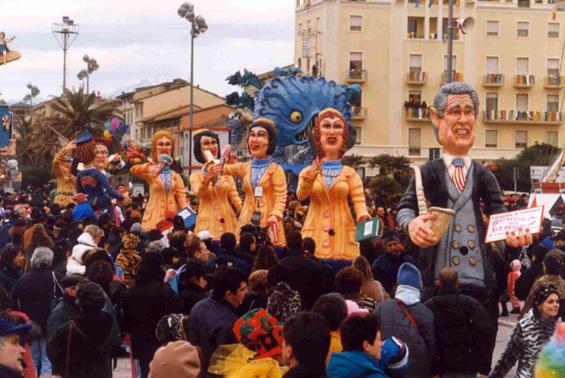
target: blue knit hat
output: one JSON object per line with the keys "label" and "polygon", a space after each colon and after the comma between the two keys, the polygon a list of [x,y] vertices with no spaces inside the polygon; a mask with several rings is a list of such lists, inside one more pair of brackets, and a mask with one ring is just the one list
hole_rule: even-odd
{"label": "blue knit hat", "polygon": [[397,283],[400,285],[404,285],[413,287],[418,289],[422,289],[422,280],[421,275],[417,267],[410,263],[403,263],[400,267],[397,276]]}

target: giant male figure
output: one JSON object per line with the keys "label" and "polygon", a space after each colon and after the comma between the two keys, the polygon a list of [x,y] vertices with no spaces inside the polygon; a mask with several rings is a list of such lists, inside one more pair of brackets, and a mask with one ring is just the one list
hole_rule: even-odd
{"label": "giant male figure", "polygon": [[431,288],[442,267],[451,267],[457,270],[463,292],[474,297],[483,303],[491,316],[495,319],[498,315],[496,296],[493,295],[496,284],[493,266],[493,255],[488,246],[484,244],[486,228],[481,218],[480,203],[484,203],[484,212],[488,215],[506,211],[496,178],[489,170],[470,158],[469,152],[474,143],[476,120],[479,105],[476,91],[466,83],[454,82],[442,86],[436,95],[431,113],[434,132],[443,149],[443,157],[428,162],[421,167],[423,188],[430,205],[453,209],[455,213],[444,236],[440,238],[425,224],[434,217],[431,215],[418,215],[418,208],[413,177],[399,204],[398,221],[415,245],[420,248],[417,259],[425,287]]}

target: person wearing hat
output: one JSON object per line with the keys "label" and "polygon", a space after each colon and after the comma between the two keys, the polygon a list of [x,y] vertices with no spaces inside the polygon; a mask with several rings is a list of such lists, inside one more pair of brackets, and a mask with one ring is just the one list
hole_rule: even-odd
{"label": "person wearing hat", "polygon": [[257,118],[249,128],[247,143],[252,159],[248,162],[223,165],[222,172],[226,175],[236,176],[242,179],[245,193],[245,198],[239,219],[239,227],[234,234],[239,235],[239,228],[253,222],[254,216],[261,227],[269,227],[269,235],[274,246],[285,246],[286,242],[284,233],[283,216],[286,207],[287,187],[286,177],[283,168],[275,163],[273,156],[277,142],[274,122],[266,118]]}
{"label": "person wearing hat", "polygon": [[489,374],[489,378],[504,378],[517,362],[516,377],[533,377],[535,364],[538,356],[542,348],[549,340],[555,329],[558,318],[560,297],[557,289],[551,285],[545,285],[540,287],[533,295],[533,306],[518,322],[515,327],[505,350],[499,359],[494,368]]}
{"label": "person wearing hat", "polygon": [[244,377],[263,378],[261,377],[280,378],[284,373],[280,366],[283,340],[281,324],[263,308],[258,308],[248,312],[237,320],[233,326],[233,331],[238,343],[218,347],[212,356],[208,372],[217,375],[225,376],[227,378]]}
{"label": "person wearing hat", "polygon": [[205,152],[209,152],[215,160],[220,159],[220,151],[219,138],[217,134],[208,130],[203,130],[195,133],[193,137],[194,155],[197,161],[203,165],[202,171],[196,171],[190,175],[190,186],[192,191],[198,199],[199,203],[198,214],[194,231],[196,234],[205,230],[211,232],[213,238],[217,240],[225,232],[235,233],[238,223],[236,214],[241,212],[242,204],[233,177],[225,175],[218,175],[213,162],[207,160]]}
{"label": "person wearing hat", "polygon": [[167,211],[177,213],[187,205],[186,196],[186,189],[181,175],[171,169],[172,157],[175,151],[174,140],[172,135],[168,131],[162,130],[155,133],[152,138],[151,151],[152,160],[147,163],[131,166],[130,173],[146,182],[149,186],[149,200],[145,208],[142,221],[142,226],[144,231],[148,231],[156,227],[157,223],[166,218]]}
{"label": "person wearing hat", "polygon": [[111,378],[112,374],[110,362],[110,352],[112,324],[112,319],[111,315],[103,311],[106,299],[103,289],[97,284],[90,282],[78,284],[76,291],[76,305],[79,311],[71,316],[68,322],[59,327],[49,342],[47,348],[47,353],[53,364],[53,374],[68,378],[78,377],[85,378]]}
{"label": "person wearing hat", "polygon": [[53,175],[56,179],[56,193],[53,202],[63,207],[71,203],[75,203],[74,195],[76,192],[76,177],[71,172],[71,159],[66,158],[76,149],[76,143],[74,140],[66,144],[55,156],[52,163],[52,169]]}
{"label": "person wearing hat", "polygon": [[409,352],[407,345],[396,337],[391,337],[383,342],[378,318],[372,314],[355,313],[347,318],[340,327],[340,334],[344,352],[333,353],[330,358],[328,366],[328,375],[334,378],[360,378],[364,377],[379,378],[389,377],[389,370],[397,375],[401,374],[407,368]]}
{"label": "person wearing hat", "polygon": [[160,347],[156,352],[154,357],[150,364],[149,378],[167,378],[178,377],[195,378],[201,376],[201,362],[198,349],[186,341],[175,341],[169,343],[165,346]]}
{"label": "person wearing hat", "polygon": [[[559,231],[554,238],[554,247],[558,249],[561,249],[564,253],[565,251],[565,229],[564,229],[560,231]],[[564,219],[564,226],[565,224],[565,217]]]}
{"label": "person wearing hat", "polygon": [[137,266],[141,260],[141,256],[138,255],[137,249],[141,241],[139,237],[132,233],[127,233],[122,238],[122,247],[115,261],[116,266],[120,268],[122,272],[122,282],[131,288],[135,281],[135,273]]}
{"label": "person wearing hat", "polygon": [[435,346],[434,319],[432,311],[426,306],[420,302],[420,292],[423,286],[421,274],[417,267],[410,263],[404,263],[399,267],[397,278],[398,286],[393,299],[379,303],[376,308],[374,314],[378,317],[381,327],[382,338],[388,338],[394,336],[405,342],[409,349],[409,364],[404,376],[409,377],[420,376],[431,376],[431,360]]}
{"label": "person wearing hat", "polygon": [[[352,260],[360,254],[359,246],[355,239],[356,223],[370,219],[366,205],[362,180],[356,171],[351,167],[342,165],[341,159],[350,145],[349,141],[350,127],[341,112],[333,108],[326,108],[319,112],[316,118],[312,133],[314,141],[314,149],[317,156],[310,166],[304,169],[300,174],[296,193],[298,200],[312,199],[302,229],[303,237],[312,237],[316,242],[317,247],[315,253],[317,258],[340,262],[344,265],[349,265]],[[353,205],[356,218],[351,217],[350,200]]]}
{"label": "person wearing hat", "polygon": [[397,275],[400,267],[403,263],[407,262],[415,264],[415,260],[404,251],[399,236],[393,231],[385,231],[383,238],[383,245],[385,253],[375,260],[372,265],[371,268],[374,278],[380,282],[390,297],[394,297],[394,288],[397,282]]}
{"label": "person wearing hat", "polygon": [[32,326],[28,324],[17,324],[5,318],[0,318],[0,377],[7,378],[24,378],[24,367],[23,365],[25,349],[22,343],[22,339]]}

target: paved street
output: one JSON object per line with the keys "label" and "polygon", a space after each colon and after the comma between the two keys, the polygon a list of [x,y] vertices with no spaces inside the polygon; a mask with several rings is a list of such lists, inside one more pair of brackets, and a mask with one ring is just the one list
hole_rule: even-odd
{"label": "paved street", "polygon": [[[493,359],[493,366],[503,352],[513,330],[513,326],[516,322],[516,315],[511,314],[509,317],[501,318],[500,319],[495,349]],[[114,378],[131,378],[131,371],[129,359],[124,358],[119,360],[117,369],[114,372]],[[507,376],[514,376],[515,372],[514,368]]]}

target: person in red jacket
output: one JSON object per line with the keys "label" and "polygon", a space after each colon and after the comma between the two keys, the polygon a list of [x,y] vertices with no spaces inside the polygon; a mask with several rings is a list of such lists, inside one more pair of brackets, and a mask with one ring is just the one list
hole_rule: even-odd
{"label": "person in red jacket", "polygon": [[512,310],[511,313],[516,314],[520,314],[521,310],[521,306],[519,298],[515,295],[515,286],[517,281],[521,274],[521,264],[519,260],[513,260],[510,265],[512,271],[508,275],[507,282],[507,286],[508,294],[510,298],[512,306]]}

